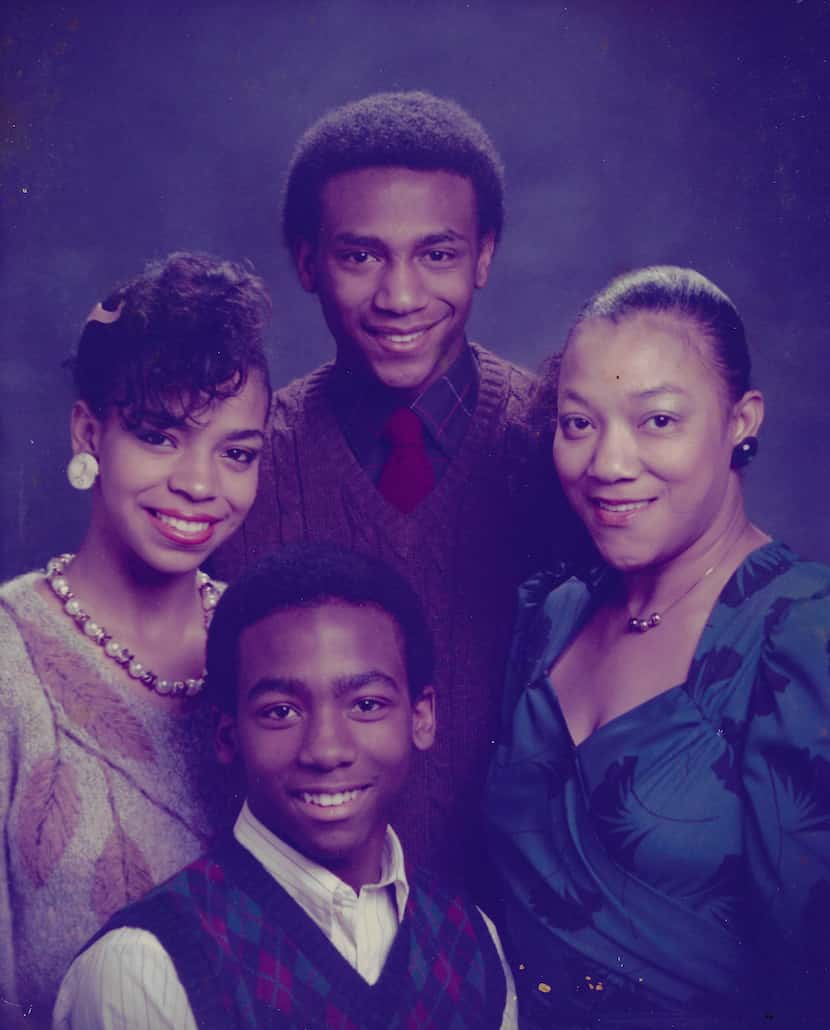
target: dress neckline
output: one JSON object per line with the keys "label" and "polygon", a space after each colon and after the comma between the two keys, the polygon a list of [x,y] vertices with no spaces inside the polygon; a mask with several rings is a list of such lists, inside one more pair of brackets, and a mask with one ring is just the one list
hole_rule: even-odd
{"label": "dress neckline", "polygon": [[685,688],[695,665],[708,648],[709,638],[716,628],[718,611],[722,609],[725,598],[746,566],[757,560],[761,555],[771,551],[780,551],[794,557],[785,543],[772,539],[749,552],[734,570],[720,591],[709,612],[694,649],[684,680],[667,688],[624,711],[597,727],[577,744],[574,740],[556,691],[550,678],[550,670],[556,661],[581,631],[600,604],[606,592],[607,579],[603,576],[595,588],[588,594],[581,610],[566,635],[548,648],[536,670],[536,678],[541,676],[554,703],[554,707],[571,748],[574,753],[590,749],[595,739],[633,717],[641,715],[649,706],[663,704],[675,694]]}

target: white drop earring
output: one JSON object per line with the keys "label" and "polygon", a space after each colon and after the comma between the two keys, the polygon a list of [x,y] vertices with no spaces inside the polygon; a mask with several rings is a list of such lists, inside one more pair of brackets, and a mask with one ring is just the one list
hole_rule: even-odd
{"label": "white drop earring", "polygon": [[88,452],[75,453],[67,466],[67,477],[72,487],[78,490],[87,490],[92,487],[99,473],[99,464],[95,456]]}

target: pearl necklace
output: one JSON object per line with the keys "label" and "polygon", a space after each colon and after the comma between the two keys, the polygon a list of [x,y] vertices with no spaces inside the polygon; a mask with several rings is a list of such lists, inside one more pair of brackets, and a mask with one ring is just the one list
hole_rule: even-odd
{"label": "pearl necklace", "polygon": [[644,633],[659,626],[662,622],[665,614],[678,604],[710,575],[713,573],[718,563],[706,569],[700,578],[696,580],[678,597],[663,609],[662,613],[655,611],[648,616],[641,619],[630,615],[627,624],[627,631],[632,632]]}
{"label": "pearl necklace", "polygon": [[[150,690],[160,695],[170,697],[195,696],[203,690],[206,676],[181,680],[162,679],[138,660],[134,654],[112,637],[103,626],[93,620],[72,592],[64,575],[65,569],[75,555],[66,553],[52,559],[47,563],[46,580],[55,595],[62,603],[64,613],[73,620],[87,637],[102,648],[106,656],[124,668],[130,677],[142,683]],[[204,614],[204,623],[206,630],[221,593],[204,572],[197,571],[197,585]]]}

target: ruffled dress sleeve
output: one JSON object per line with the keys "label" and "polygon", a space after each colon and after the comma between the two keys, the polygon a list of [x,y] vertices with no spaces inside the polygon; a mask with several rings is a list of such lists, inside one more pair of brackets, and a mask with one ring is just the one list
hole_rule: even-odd
{"label": "ruffled dress sleeve", "polygon": [[749,882],[752,892],[752,932],[768,966],[779,1011],[773,1014],[778,1026],[810,1026],[822,1012],[830,1024],[830,573],[823,584],[814,583],[811,596],[778,599],[766,615],[764,639],[748,717],[743,760],[743,784],[747,797],[745,851]]}

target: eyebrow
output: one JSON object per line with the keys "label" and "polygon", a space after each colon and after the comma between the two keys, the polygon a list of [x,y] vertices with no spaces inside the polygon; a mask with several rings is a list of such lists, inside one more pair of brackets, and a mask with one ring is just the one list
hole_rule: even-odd
{"label": "eyebrow", "polygon": [[648,399],[655,396],[668,394],[673,395],[686,395],[687,391],[681,387],[670,383],[664,383],[639,392],[635,396],[642,399]]}
{"label": "eyebrow", "polygon": [[[667,383],[636,392],[632,396],[637,399],[647,400],[657,396],[665,395],[686,396],[688,392],[682,387]],[[563,392],[563,397],[570,399],[582,404],[589,405],[591,403],[577,391],[571,388],[566,388]]]}
{"label": "eyebrow", "polygon": [[[190,416],[185,419],[172,419],[147,413],[140,418],[138,425],[148,425],[159,430],[174,429],[188,433],[200,430],[204,424],[199,422]],[[256,438],[264,444],[266,434],[259,428],[245,428],[231,431],[222,437],[223,441],[234,442]]]}
{"label": "eyebrow", "polygon": [[257,438],[263,443],[265,439],[265,435],[263,431],[258,429],[241,429],[227,433],[223,439],[234,442],[253,438]]}
{"label": "eyebrow", "polygon": [[[367,248],[385,248],[387,245],[383,239],[369,235],[362,235],[349,232],[341,232],[334,235],[334,241],[339,244]],[[443,231],[426,235],[415,242],[415,247],[429,247],[451,242],[464,243],[468,242],[464,235],[452,229],[448,228]]]}
{"label": "eyebrow", "polygon": [[[306,682],[301,679],[289,677],[262,677],[246,692],[246,700],[254,701],[267,694],[276,693],[297,697],[307,692]],[[334,695],[338,698],[345,694],[362,688],[372,683],[380,682],[391,688],[400,691],[400,686],[395,678],[379,670],[373,670],[337,678],[334,683]]]}
{"label": "eyebrow", "polygon": [[285,694],[295,697],[303,693],[304,685],[302,680],[290,678],[280,678],[265,677],[258,680],[246,693],[246,700],[253,701],[266,694],[277,693]]}

